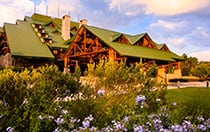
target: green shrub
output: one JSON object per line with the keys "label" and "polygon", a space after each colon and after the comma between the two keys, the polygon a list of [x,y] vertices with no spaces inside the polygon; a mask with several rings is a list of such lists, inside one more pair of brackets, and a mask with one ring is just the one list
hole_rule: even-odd
{"label": "green shrub", "polygon": [[60,115],[55,114],[58,112],[54,109],[60,104],[57,100],[62,100],[66,97],[74,97],[79,91],[82,87],[76,76],[69,74],[65,74],[59,71],[58,67],[50,65],[50,66],[41,67],[37,69],[29,70],[26,69],[22,71],[15,72],[10,69],[6,69],[0,72],[0,108],[1,106],[0,113],[1,116],[0,121],[0,131],[5,131],[8,126],[12,126],[15,130],[20,131],[50,131],[55,129],[55,126],[53,125],[53,121],[46,120],[42,121],[39,118],[40,115],[53,115],[56,117]]}
{"label": "green shrub", "polygon": [[[144,69],[141,64],[137,64],[130,67],[126,66],[125,62],[118,63],[114,62],[107,62],[103,61],[94,71],[86,71],[98,79],[95,87],[80,84],[80,75],[81,73],[79,67],[76,68],[74,74],[67,73],[65,74],[59,71],[57,67],[52,65],[30,70],[25,69],[24,71],[16,72],[7,69],[2,71],[0,84],[3,88],[1,90],[3,94],[0,95],[1,102],[1,115],[3,115],[0,119],[0,130],[3,131],[9,126],[13,127],[16,131],[52,131],[61,126],[55,123],[58,118],[65,120],[62,124],[62,128],[70,130],[72,126],[69,122],[70,118],[74,117],[81,120],[85,119],[88,115],[93,115],[94,119],[91,124],[100,128],[110,125],[113,125],[112,121],[120,121],[126,116],[133,116],[136,114],[143,119],[136,119],[139,121],[145,121],[149,120],[146,116],[149,114],[157,113],[161,106],[165,104],[165,87],[163,84],[157,85],[157,82],[150,77],[154,72],[154,68]],[[135,101],[135,97],[140,94],[146,96],[146,104],[143,110],[140,109],[141,105],[136,105]],[[103,95],[98,95],[96,91],[102,89],[106,91]],[[81,126],[83,122],[79,122],[76,126]],[[61,113],[63,110],[67,110],[66,114]],[[66,100],[66,96],[70,98],[70,100]],[[52,116],[54,119],[48,118]],[[158,98],[161,101],[157,101]],[[6,102],[9,105],[5,105]],[[130,130],[132,129],[130,125]]]}

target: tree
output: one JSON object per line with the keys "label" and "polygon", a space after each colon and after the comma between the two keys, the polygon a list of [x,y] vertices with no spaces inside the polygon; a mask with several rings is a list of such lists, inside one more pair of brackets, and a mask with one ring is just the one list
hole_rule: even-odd
{"label": "tree", "polygon": [[194,67],[195,69],[195,67],[198,63],[198,59],[195,57],[189,57],[185,54],[181,55],[183,56],[185,60],[182,62],[182,74],[183,76],[187,76],[191,75],[191,72]]}
{"label": "tree", "polygon": [[194,66],[196,67],[192,69],[192,75],[200,77],[202,79],[206,79],[209,75],[210,77],[210,63],[200,62],[202,63],[200,63],[196,66]]}

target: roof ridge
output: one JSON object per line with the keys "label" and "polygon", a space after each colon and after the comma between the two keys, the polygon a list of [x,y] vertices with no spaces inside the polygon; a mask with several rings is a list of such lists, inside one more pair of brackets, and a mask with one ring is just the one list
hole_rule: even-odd
{"label": "roof ridge", "polygon": [[[128,41],[132,44],[139,40],[139,39],[134,42],[133,42],[132,38],[137,37],[139,36],[140,38],[142,34],[143,35],[148,34],[146,32],[133,35],[130,34],[117,31],[116,31],[109,29],[99,27],[88,25],[83,25],[85,26],[98,29],[101,30],[112,32],[114,33],[109,35],[111,36],[109,37],[115,37],[111,39],[111,41],[113,41],[119,37],[119,36],[124,35]],[[114,36],[116,35],[117,37]]]}
{"label": "roof ridge", "polygon": [[113,30],[99,27],[88,25],[82,25],[85,26],[95,28],[102,30],[110,31],[111,32],[123,34],[123,33],[117,31],[113,31]]}

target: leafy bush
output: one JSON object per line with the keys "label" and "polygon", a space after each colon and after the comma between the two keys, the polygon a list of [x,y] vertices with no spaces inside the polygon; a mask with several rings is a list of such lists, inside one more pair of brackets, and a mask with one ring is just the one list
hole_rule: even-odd
{"label": "leafy bush", "polygon": [[30,71],[26,69],[20,72],[15,72],[10,69],[6,69],[1,71],[0,78],[0,99],[1,105],[0,116],[1,114],[0,123],[0,131],[5,131],[7,126],[13,126],[16,130],[21,131],[29,131],[35,129],[32,131],[37,131],[42,129],[41,124],[38,117],[43,114],[51,114],[56,115],[56,111],[53,111],[59,103],[55,100],[62,100],[66,97],[72,97],[78,93],[82,86],[78,80],[76,80],[74,76],[70,74],[65,74],[59,71],[56,66],[48,66],[44,67],[41,67],[37,69]]}
{"label": "leafy bush", "polygon": [[[106,89],[107,94],[108,93],[124,93],[130,91],[137,91],[141,89],[141,87],[145,87],[144,83],[147,83],[147,80],[154,76],[156,74],[157,70],[155,65],[151,65],[150,67],[143,67],[143,65],[139,63],[137,63],[133,65],[128,67],[125,62],[121,61],[120,63],[113,61],[101,60],[98,65],[93,64],[89,64],[87,74],[90,75],[88,78],[92,77],[96,78],[96,89],[102,89],[100,88]],[[153,86],[156,85],[155,81],[150,81],[153,82]]]}
{"label": "leafy bush", "polygon": [[167,92],[165,84],[157,84],[156,80],[151,77],[155,70],[155,66],[147,69],[138,63],[128,68],[124,62],[119,63],[102,61],[97,67],[93,64],[89,65],[90,69],[87,73],[90,80],[94,77],[95,87],[80,82],[80,77],[81,73],[79,67],[77,66],[74,74],[60,72],[56,66],[46,66],[31,70],[26,69],[21,71],[15,72],[10,69],[6,69],[0,72],[0,131],[47,131],[52,131],[56,132],[67,131],[147,131],[208,131],[210,122],[208,111],[209,111],[209,106],[204,105],[205,101],[202,97],[194,98],[184,103],[180,102],[176,103],[167,102],[166,97]]}

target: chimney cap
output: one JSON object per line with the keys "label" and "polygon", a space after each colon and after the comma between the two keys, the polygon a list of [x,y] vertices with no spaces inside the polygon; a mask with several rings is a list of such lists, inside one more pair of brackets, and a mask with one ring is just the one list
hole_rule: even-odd
{"label": "chimney cap", "polygon": [[66,17],[70,17],[70,15],[65,15],[64,14],[63,19]]}
{"label": "chimney cap", "polygon": [[80,19],[80,22],[87,21],[87,19]]}
{"label": "chimney cap", "polygon": [[87,25],[87,21],[89,20],[86,19],[81,19],[79,25],[80,28],[82,25]]}

